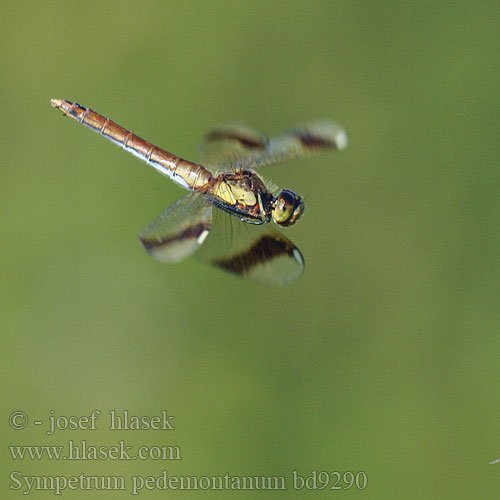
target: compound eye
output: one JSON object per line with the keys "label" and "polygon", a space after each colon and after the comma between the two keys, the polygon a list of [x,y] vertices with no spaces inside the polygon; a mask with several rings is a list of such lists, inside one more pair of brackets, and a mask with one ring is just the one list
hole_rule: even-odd
{"label": "compound eye", "polygon": [[283,189],[276,199],[275,205],[272,213],[274,221],[278,224],[284,226],[288,226],[294,224],[304,210],[304,205],[301,197],[297,195],[291,190]]}

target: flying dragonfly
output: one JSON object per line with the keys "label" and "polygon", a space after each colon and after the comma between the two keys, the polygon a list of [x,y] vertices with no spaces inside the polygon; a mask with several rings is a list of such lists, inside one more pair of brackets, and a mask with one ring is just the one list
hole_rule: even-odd
{"label": "flying dragonfly", "polygon": [[270,224],[271,219],[281,227],[292,226],[304,212],[304,199],[289,189],[280,189],[264,181],[256,170],[273,164],[327,150],[343,150],[348,144],[346,131],[334,122],[318,122],[304,125],[270,138],[242,123],[222,126],[207,134],[201,147],[202,165],[188,161],[154,145],[100,114],[75,102],[52,98],[51,105],[68,116],[87,126],[147,163],[190,192],[160,215],[158,219],[138,235],[146,250],[156,259],[168,263],[178,262],[191,255],[243,277],[279,284],[287,284],[296,280],[303,272],[304,260],[300,250],[288,239]]}

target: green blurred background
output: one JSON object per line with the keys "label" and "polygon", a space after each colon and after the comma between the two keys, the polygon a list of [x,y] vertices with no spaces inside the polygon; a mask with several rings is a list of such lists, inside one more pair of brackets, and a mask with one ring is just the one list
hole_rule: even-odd
{"label": "green blurred background", "polygon": [[[261,498],[326,498],[333,494],[369,498],[499,498],[500,466],[488,462],[500,457],[500,343],[499,68],[498,61],[500,10],[498,2],[317,2],[222,1],[126,2],[10,2],[2,7],[1,32],[1,255],[2,498],[22,498],[8,477],[14,469],[26,475],[159,475],[164,469],[173,475],[285,475],[288,491],[264,491]],[[136,234],[185,192],[141,162],[50,108],[49,98],[66,98],[87,105],[161,146],[194,161],[202,134],[219,123],[241,119],[270,134],[311,119],[332,118],[345,125],[351,142],[347,151],[268,168],[265,176],[304,195],[308,206],[302,221],[285,232],[304,252],[307,270],[301,280],[289,288],[272,288],[240,280],[191,259],[173,267],[149,259]],[[128,445],[179,445],[182,461],[13,461],[5,445],[62,445],[69,439],[105,446],[123,439]],[[305,476],[315,471],[366,471],[369,486],[363,491],[293,491],[291,471]],[[165,409],[175,417],[176,431],[109,432],[107,412],[126,409],[133,415],[155,415]],[[32,422],[56,415],[89,415],[94,408],[102,411],[97,431],[62,431],[50,437]],[[148,491],[142,498],[255,498],[258,493],[246,491]],[[127,498],[128,492],[65,491],[66,498]],[[7,416],[17,409],[26,412],[31,422],[23,432],[10,429]],[[35,491],[30,498],[53,498],[53,492]]]}

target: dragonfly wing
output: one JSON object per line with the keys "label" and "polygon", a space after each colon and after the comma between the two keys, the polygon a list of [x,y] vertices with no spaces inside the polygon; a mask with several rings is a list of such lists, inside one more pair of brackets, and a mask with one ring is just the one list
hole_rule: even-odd
{"label": "dragonfly wing", "polygon": [[222,125],[207,134],[199,150],[202,162],[210,166],[227,164],[227,165],[257,156],[268,149],[268,141],[267,137],[244,123],[234,123],[232,124]]}
{"label": "dragonfly wing", "polygon": [[314,122],[300,126],[268,139],[266,136],[244,124],[238,124],[222,126],[214,130],[207,135],[200,149],[204,161],[210,164],[221,166],[223,170],[230,170],[237,161],[244,167],[255,168],[275,164],[329,150],[344,150],[348,144],[347,135],[343,127],[336,123],[329,121]]}
{"label": "dragonfly wing", "polygon": [[304,272],[304,259],[298,248],[289,240],[269,224],[256,225],[243,222],[236,218],[220,210],[215,210],[212,229],[205,243],[193,256],[242,277],[273,284],[289,284],[296,280]]}
{"label": "dragonfly wing", "polygon": [[212,221],[212,204],[202,195],[194,190],[163,212],[156,221],[140,233],[139,237],[146,250],[156,259],[163,262],[172,263],[178,262],[192,254],[198,249],[210,232]]}
{"label": "dragonfly wing", "polygon": [[292,130],[285,132],[270,139],[268,144],[266,150],[261,152],[255,159],[255,163],[254,168],[265,166],[330,150],[342,150],[346,148],[348,144],[347,135],[343,127],[333,122],[327,121],[322,122],[316,122],[300,126]]}

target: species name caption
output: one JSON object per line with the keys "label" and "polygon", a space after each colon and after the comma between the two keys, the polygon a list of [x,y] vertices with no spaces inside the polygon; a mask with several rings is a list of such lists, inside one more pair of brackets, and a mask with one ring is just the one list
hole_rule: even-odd
{"label": "species name caption", "polygon": [[[219,475],[174,474],[168,470],[146,475],[93,475],[81,471],[81,463],[93,464],[104,460],[118,461],[127,460],[172,461],[179,463],[183,458],[180,446],[171,443],[167,444],[132,446],[121,439],[105,445],[97,444],[89,439],[73,439],[57,445],[25,445],[13,444],[8,446],[13,466],[9,476],[9,489],[24,495],[37,491],[49,491],[56,495],[75,490],[88,491],[125,490],[134,495],[153,490],[285,490],[291,488],[295,490],[364,490],[369,482],[365,471],[341,471],[315,470],[305,473],[294,470],[287,475],[253,475],[224,473]],[[68,432],[108,430],[113,431],[159,431],[162,438],[173,436],[160,431],[172,431],[176,429],[174,416],[164,410],[153,416],[134,415],[127,410],[112,410],[106,413],[96,410],[82,416],[56,415],[52,409],[46,420],[32,420],[24,411],[13,411],[9,417],[10,428],[18,431],[31,427],[40,427],[49,440],[55,437],[68,436]],[[57,462],[61,460],[74,461],[78,466],[77,473],[47,475],[27,474],[14,465],[30,462]]]}
{"label": "species name caption", "polygon": [[19,471],[10,472],[10,489],[27,495],[35,491],[52,491],[54,495],[61,495],[65,492],[74,490],[89,491],[114,491],[118,490],[127,491],[132,495],[138,495],[147,491],[182,490],[283,490],[289,489],[310,491],[317,490],[347,490],[352,489],[363,490],[367,487],[368,481],[366,473],[361,471],[355,473],[351,471],[339,472],[318,471],[314,470],[308,475],[301,475],[295,469],[288,477],[282,476],[267,476],[233,475],[226,473],[222,475],[205,476],[187,475],[173,475],[164,469],[158,476],[131,476],[128,481],[124,476],[95,476],[82,474],[71,476],[31,476],[24,475]]}

